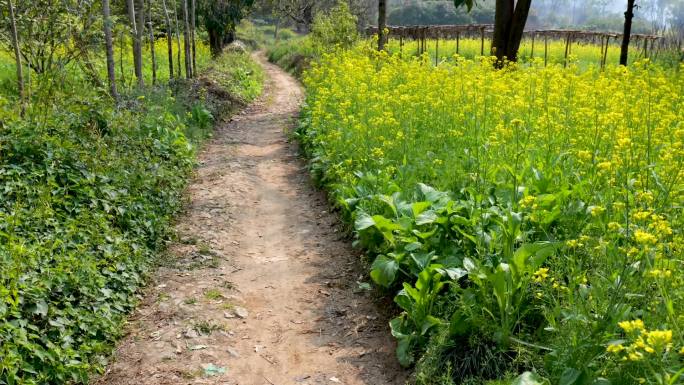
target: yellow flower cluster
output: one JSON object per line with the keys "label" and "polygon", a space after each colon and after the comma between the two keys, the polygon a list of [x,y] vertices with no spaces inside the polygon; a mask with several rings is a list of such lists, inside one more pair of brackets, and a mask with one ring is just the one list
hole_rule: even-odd
{"label": "yellow flower cluster", "polygon": [[544,281],[548,276],[549,269],[547,268],[539,268],[534,274],[534,281],[538,283],[540,283]]}
{"label": "yellow flower cluster", "polygon": [[622,360],[639,361],[643,359],[646,354],[660,354],[664,352],[669,352],[672,348],[672,340],[673,334],[672,330],[647,330],[643,321],[638,319],[633,321],[624,321],[617,324],[633,339],[631,343],[626,346],[620,343],[611,344],[607,346],[606,351],[613,354],[620,355]]}

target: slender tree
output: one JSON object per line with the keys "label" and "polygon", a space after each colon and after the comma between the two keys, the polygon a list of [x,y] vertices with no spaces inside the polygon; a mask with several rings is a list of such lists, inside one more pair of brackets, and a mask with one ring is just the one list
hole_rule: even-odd
{"label": "slender tree", "polygon": [[139,43],[140,57],[140,66],[139,70],[140,76],[138,79],[138,85],[143,88],[144,84],[144,77],[142,68],[143,64],[142,53],[142,47],[144,39],[145,25],[145,0],[138,0],[137,6],[139,10],[136,15],[137,19],[136,34],[137,32],[137,39]]}
{"label": "slender tree", "polygon": [[121,81],[124,86],[126,85],[126,77],[124,67],[124,62],[125,40],[125,34],[123,30],[119,35],[119,48],[120,58],[119,62],[121,78]]}
{"label": "slender tree", "polygon": [[169,16],[169,12],[167,7],[166,0],[162,0],[163,5],[166,24],[167,49],[168,53],[169,77],[170,80],[174,78],[174,73],[173,50],[173,35],[170,17]]}
{"label": "slender tree", "polygon": [[116,83],[114,53],[112,33],[111,25],[112,25],[110,13],[110,5],[109,0],[102,0],[102,8],[104,23],[104,30],[106,51],[108,79],[109,82],[110,94],[114,99],[118,99],[118,95]]}
{"label": "slender tree", "polygon": [[192,72],[194,76],[197,70],[196,61],[196,38],[195,34],[196,28],[196,0],[190,0],[190,17],[191,37],[192,59]]}
{"label": "slender tree", "polygon": [[386,24],[387,14],[387,0],[378,0],[378,50],[381,51],[385,49],[386,38],[385,35]]}
{"label": "slender tree", "polygon": [[186,78],[189,79],[193,77],[192,70],[191,52],[190,39],[190,28],[188,6],[188,0],[181,0],[183,9],[184,31],[184,48],[185,60]]}
{"label": "slender tree", "polygon": [[152,0],[148,0],[148,23],[150,52],[152,64],[152,85],[156,84],[157,80],[157,66],[155,48],[155,41],[153,24],[152,15]]}
{"label": "slender tree", "polygon": [[131,33],[133,41],[133,45],[134,67],[135,75],[138,80],[139,87],[144,85],[142,70],[142,45],[138,29],[136,18],[135,0],[127,0],[128,12],[131,25]]}
{"label": "slender tree", "polygon": [[620,65],[626,66],[628,62],[628,54],[631,35],[632,22],[634,15],[635,0],[627,0],[627,9],[625,13],[624,12],[625,18],[623,37],[621,48],[620,59]]}
{"label": "slender tree", "polygon": [[275,17],[276,21],[274,31],[274,38],[276,42],[279,40],[279,32],[281,21],[281,16],[279,10],[280,9],[282,4],[282,0],[278,0],[277,6],[275,7],[274,8],[273,12],[272,12]]}
{"label": "slender tree", "polygon": [[25,96],[23,74],[23,70],[20,51],[18,35],[16,23],[16,19],[14,10],[14,6],[12,0],[8,0],[8,5],[11,25],[12,43],[14,50],[15,60],[16,64],[17,80],[17,84],[20,98],[22,106],[21,109],[22,117],[24,113],[25,100]]}
{"label": "slender tree", "polygon": [[177,0],[172,0],[174,3],[174,15],[176,34],[177,43],[178,47],[177,54],[177,77],[180,78],[182,77],[181,54],[182,47],[180,37],[180,31],[178,15],[177,9],[178,5]]}

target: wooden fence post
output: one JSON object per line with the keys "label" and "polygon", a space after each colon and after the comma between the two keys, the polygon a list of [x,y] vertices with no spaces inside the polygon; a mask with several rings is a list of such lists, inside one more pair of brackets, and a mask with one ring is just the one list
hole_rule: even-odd
{"label": "wooden fence post", "polygon": [[481,56],[484,56],[484,48],[485,32],[485,28],[483,27],[480,28],[481,34]]}
{"label": "wooden fence post", "polygon": [[536,33],[533,33],[532,36],[531,56],[531,60],[532,59],[534,58],[534,54],[535,42]]}
{"label": "wooden fence post", "polygon": [[400,52],[399,54],[400,58],[403,58],[403,44],[404,46],[403,39],[403,34],[401,35],[400,36],[399,42],[400,46]]}
{"label": "wooden fence post", "polygon": [[416,29],[415,32],[415,40],[417,49],[416,50],[416,56],[420,56],[421,52],[422,39],[421,38],[421,33],[420,29]]}
{"label": "wooden fence post", "polygon": [[564,59],[564,67],[567,67],[568,62],[568,58],[570,39],[570,35],[569,33],[566,37],[566,41]]}
{"label": "wooden fence post", "polygon": [[544,54],[544,64],[546,68],[548,61],[548,36],[546,33],[544,36],[545,47]]}
{"label": "wooden fence post", "polygon": [[604,68],[607,62],[607,56],[609,47],[610,37],[611,36],[607,36],[606,39],[606,45],[603,58],[602,67],[603,68]]}
{"label": "wooden fence post", "polygon": [[644,41],[643,52],[644,58],[645,58],[649,57],[647,55],[648,43],[648,39],[644,37],[643,39]]}
{"label": "wooden fence post", "polygon": [[456,43],[456,54],[459,54],[460,38],[460,32],[457,32]]}

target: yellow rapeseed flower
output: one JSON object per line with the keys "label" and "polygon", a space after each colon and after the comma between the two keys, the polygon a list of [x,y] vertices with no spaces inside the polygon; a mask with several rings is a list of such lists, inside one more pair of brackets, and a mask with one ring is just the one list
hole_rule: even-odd
{"label": "yellow rapeseed flower", "polygon": [[618,326],[624,330],[625,332],[640,331],[645,330],[645,325],[643,321],[639,319],[631,321],[623,321],[618,323]]}

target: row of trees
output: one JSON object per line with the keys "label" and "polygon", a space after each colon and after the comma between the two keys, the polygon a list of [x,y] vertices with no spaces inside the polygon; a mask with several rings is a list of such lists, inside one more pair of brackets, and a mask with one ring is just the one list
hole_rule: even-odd
{"label": "row of trees", "polygon": [[[138,87],[146,85],[143,73],[143,45],[147,38],[152,66],[152,84],[157,82],[157,60],[154,47],[156,41],[164,36],[167,43],[169,79],[182,78],[184,69],[186,78],[194,78],[197,67],[197,23],[203,23],[213,54],[217,55],[234,36],[234,31],[237,23],[252,4],[254,0],[92,0],[34,0],[28,1],[0,0],[0,39],[15,55],[18,89],[22,100],[26,100],[24,78],[26,69],[38,75],[49,73],[76,65],[94,85],[104,87],[96,62],[106,57],[107,76],[111,95],[118,98],[115,50],[115,37],[122,47],[129,45],[132,51],[134,76]],[[123,74],[123,55],[120,61],[122,78]]]}
{"label": "row of trees", "polygon": [[[274,23],[277,30],[280,25],[292,26],[300,32],[305,33],[310,31],[316,15],[322,12],[331,10],[338,4],[338,0],[262,0],[255,3],[252,13],[256,18],[262,18]],[[345,2],[350,12],[356,17],[358,26],[363,27],[374,21],[376,7],[375,0],[346,0]]]}

